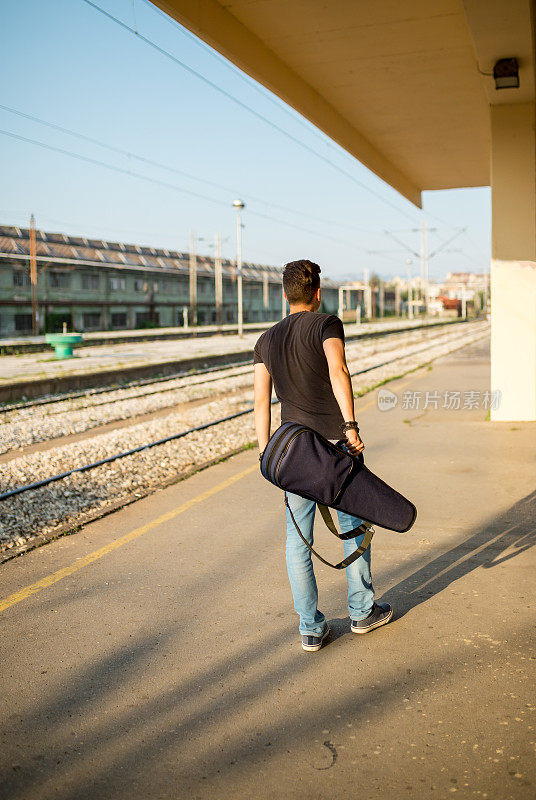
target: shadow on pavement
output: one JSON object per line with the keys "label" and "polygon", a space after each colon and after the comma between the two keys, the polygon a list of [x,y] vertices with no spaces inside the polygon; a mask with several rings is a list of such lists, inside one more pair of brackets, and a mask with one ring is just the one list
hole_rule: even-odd
{"label": "shadow on pavement", "polygon": [[[39,745],[24,742],[24,732],[18,735],[19,760],[16,768],[6,765],[0,796],[15,800],[46,796],[64,800],[97,800],[157,796],[173,787],[172,797],[190,797],[213,796],[222,785],[229,789],[239,764],[241,776],[262,769],[277,769],[275,758],[312,744],[325,726],[352,724],[364,740],[357,752],[367,757],[367,720],[389,717],[404,695],[449,683],[463,672],[464,644],[458,643],[447,652],[409,652],[407,665],[416,669],[390,668],[389,680],[381,682],[370,666],[368,637],[352,661],[351,679],[339,648],[329,648],[312,657],[299,651],[294,620],[251,642],[239,638],[232,652],[192,666],[185,678],[177,665],[157,658],[177,632],[173,625],[157,636],[145,635],[85,666],[81,665],[66,687],[59,687],[37,706],[15,715],[18,730],[43,732]],[[392,587],[386,595],[396,607],[399,618],[478,567],[491,568],[530,548],[536,542],[536,491],[469,537]],[[317,658],[322,658],[325,675],[341,689],[336,695],[304,690],[318,666]],[[304,797],[318,775],[309,760],[301,766],[305,781],[295,797]],[[348,632],[348,619],[331,619],[331,644]],[[389,637],[383,643],[370,639],[388,655]],[[140,689],[139,675],[144,675],[144,691]],[[276,710],[263,715],[262,706]],[[305,695],[298,702],[293,695]]]}
{"label": "shadow on pavement", "polygon": [[[411,610],[444,590],[451,584],[479,567],[489,569],[505,562],[526,551],[536,544],[536,490],[517,503],[502,515],[494,519],[470,537],[426,564],[390,588],[382,598],[394,605],[394,621],[401,618]],[[348,617],[327,619],[330,626],[330,635],[324,645],[325,648],[350,632],[350,618]],[[510,553],[504,554],[511,547],[516,549]],[[389,576],[383,575],[383,581]]]}
{"label": "shadow on pavement", "polygon": [[[399,619],[412,609],[441,592],[451,584],[479,567],[490,569],[509,560],[531,548],[536,542],[536,490],[518,502],[506,512],[492,520],[477,532],[419,569],[387,591],[385,597],[395,608],[395,619]],[[505,554],[511,547],[516,548],[513,552]]]}

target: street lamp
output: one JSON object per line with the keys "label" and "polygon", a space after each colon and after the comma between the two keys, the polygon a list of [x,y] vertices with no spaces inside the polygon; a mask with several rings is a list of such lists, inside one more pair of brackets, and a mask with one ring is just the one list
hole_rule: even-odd
{"label": "street lamp", "polygon": [[242,200],[238,199],[233,202],[233,206],[237,212],[237,281],[238,303],[238,334],[241,339],[243,336],[243,296],[242,273],[242,229],[241,212],[246,207]]}

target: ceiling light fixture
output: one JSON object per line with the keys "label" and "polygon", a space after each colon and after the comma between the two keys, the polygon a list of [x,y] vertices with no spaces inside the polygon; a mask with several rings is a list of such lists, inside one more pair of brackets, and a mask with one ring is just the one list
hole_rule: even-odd
{"label": "ceiling light fixture", "polygon": [[514,88],[518,88],[520,84],[519,79],[518,63],[517,58],[503,58],[496,62],[493,69],[493,75],[496,89]]}

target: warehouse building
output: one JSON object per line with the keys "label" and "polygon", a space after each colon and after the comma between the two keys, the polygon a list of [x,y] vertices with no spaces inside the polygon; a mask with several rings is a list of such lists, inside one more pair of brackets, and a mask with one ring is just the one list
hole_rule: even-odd
{"label": "warehouse building", "polygon": [[[237,270],[232,261],[205,256],[191,256],[187,253],[36,230],[37,287],[40,333],[61,330],[64,321],[70,330],[85,331],[181,326],[185,324],[229,324],[237,321]],[[30,277],[30,230],[13,226],[0,226],[0,337],[32,334],[31,282]],[[277,321],[282,315],[281,268],[243,263],[244,323]],[[323,279],[323,311],[337,314],[339,294],[337,282]],[[193,283],[194,291],[190,292],[190,275]]]}

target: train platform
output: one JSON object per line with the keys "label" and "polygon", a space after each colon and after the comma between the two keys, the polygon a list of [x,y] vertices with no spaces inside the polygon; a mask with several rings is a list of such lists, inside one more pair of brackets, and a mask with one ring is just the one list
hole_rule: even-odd
{"label": "train platform", "polygon": [[[522,800],[534,796],[536,724],[533,589],[536,552],[534,465],[536,426],[488,422],[489,394],[489,349],[479,342],[359,399],[358,413],[369,466],[415,501],[420,514],[412,531],[401,535],[379,530],[373,541],[373,573],[377,597],[390,601],[396,611],[391,624],[362,637],[350,634],[344,576],[316,562],[321,604],[333,633],[318,653],[302,652],[285,569],[284,517],[281,493],[259,476],[257,451],[247,451],[91,524],[78,532],[2,565],[1,641],[3,757],[0,796],[16,800],[44,798],[99,800],[175,798],[267,800],[444,798]],[[320,551],[336,558],[339,544],[319,527],[316,543]]]}
{"label": "train platform", "polygon": [[[172,327],[148,328],[102,331],[90,331],[82,333],[82,341],[77,347],[94,346],[104,344],[110,344],[155,341],[164,341],[168,339],[185,339],[218,335],[224,335],[237,334],[237,324],[220,325],[214,325],[190,327]],[[31,352],[49,351],[50,347],[44,335],[34,336],[12,337],[0,338],[0,354],[5,355],[11,354],[18,355]],[[244,323],[244,331],[261,331],[273,323]]]}
{"label": "train platform", "polygon": [[[190,339],[194,338],[238,334],[237,324],[225,324],[188,327],[170,327],[98,331],[90,331],[82,333],[82,341],[77,348],[97,345],[140,342]],[[7,337],[0,337],[0,355],[20,355],[26,353],[42,351],[50,352],[50,346],[47,342],[45,335],[37,336]],[[243,329],[247,332],[261,332],[275,323],[273,322],[244,323]],[[407,319],[384,318],[373,323],[363,322],[364,326],[376,326],[408,323]]]}
{"label": "train platform", "polygon": [[[57,360],[52,349],[47,352],[26,353],[0,356],[0,402],[8,402],[51,394],[101,386],[202,367],[246,360],[251,356],[255,342],[264,328],[246,325],[242,339],[235,333],[203,330],[203,334],[182,339],[170,338],[163,332],[161,338],[155,337],[146,341],[125,341],[110,334],[106,340],[93,344],[93,339],[87,338],[86,346],[75,350],[73,359]],[[422,327],[451,324],[451,321],[436,319],[426,320],[388,319],[378,323],[347,324],[345,330],[348,339],[379,335],[391,331],[399,331]],[[84,339],[93,335],[84,333]]]}

